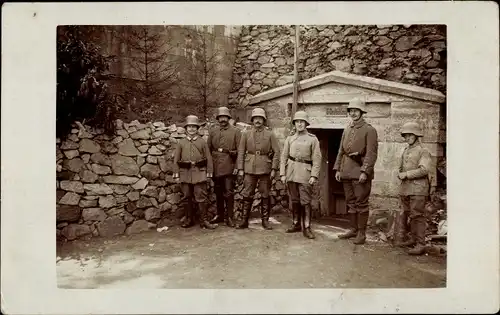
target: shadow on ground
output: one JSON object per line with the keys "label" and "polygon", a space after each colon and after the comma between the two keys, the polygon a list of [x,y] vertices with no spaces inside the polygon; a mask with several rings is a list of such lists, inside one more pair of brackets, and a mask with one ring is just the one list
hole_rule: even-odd
{"label": "shadow on ground", "polygon": [[186,230],[175,226],[163,232],[151,231],[138,235],[117,237],[112,239],[94,239],[90,241],[75,241],[58,247],[57,267],[58,283],[59,288],[129,288],[133,289],[176,288],[375,288],[433,288],[446,286],[446,258],[429,256],[410,257],[404,251],[370,239],[365,245],[357,246],[346,240],[339,240],[336,236],[344,230],[330,226],[317,224],[312,226],[317,238],[312,241],[303,237],[301,233],[286,234],[285,230],[290,222],[288,218],[280,215],[273,217],[273,231],[263,230],[258,219],[253,220],[249,230],[237,230],[222,226],[215,230],[202,230],[197,226]]}

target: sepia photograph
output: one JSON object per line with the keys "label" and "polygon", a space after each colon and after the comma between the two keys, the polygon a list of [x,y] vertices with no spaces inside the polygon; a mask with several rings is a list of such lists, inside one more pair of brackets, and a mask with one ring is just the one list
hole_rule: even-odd
{"label": "sepia photograph", "polygon": [[447,216],[446,195],[446,25],[152,25],[104,26],[69,25],[57,27],[57,184],[57,275],[59,288],[437,288],[446,286]]}
{"label": "sepia photograph", "polygon": [[149,2],[7,3],[2,6],[1,224],[0,307],[4,314],[342,314],[399,313],[440,314],[497,313],[500,308],[500,52],[497,4],[485,1],[323,1],[212,2]]}

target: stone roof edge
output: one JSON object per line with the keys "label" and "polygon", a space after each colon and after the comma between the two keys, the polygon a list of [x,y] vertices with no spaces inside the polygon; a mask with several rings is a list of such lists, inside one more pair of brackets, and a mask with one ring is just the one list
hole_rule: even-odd
{"label": "stone roof edge", "polygon": [[[445,95],[437,90],[391,81],[375,78],[337,71],[333,71],[300,81],[300,89],[304,90],[331,82],[339,83],[361,87],[377,91],[390,93],[437,103],[445,103]],[[249,99],[249,105],[253,105],[293,93],[293,83],[285,85],[258,94]]]}

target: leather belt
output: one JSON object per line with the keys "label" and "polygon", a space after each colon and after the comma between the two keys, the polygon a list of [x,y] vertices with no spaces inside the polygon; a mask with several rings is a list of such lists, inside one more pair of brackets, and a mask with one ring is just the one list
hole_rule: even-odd
{"label": "leather belt", "polygon": [[246,151],[246,154],[255,155],[268,155],[264,153],[259,150],[258,150],[254,152]]}
{"label": "leather belt", "polygon": [[226,153],[230,153],[230,151],[226,149],[220,148],[216,149],[218,150],[212,151],[215,152]]}
{"label": "leather belt", "polygon": [[311,160],[307,160],[291,157],[293,156],[289,156],[289,159],[296,162],[309,164],[311,165],[313,164]]}

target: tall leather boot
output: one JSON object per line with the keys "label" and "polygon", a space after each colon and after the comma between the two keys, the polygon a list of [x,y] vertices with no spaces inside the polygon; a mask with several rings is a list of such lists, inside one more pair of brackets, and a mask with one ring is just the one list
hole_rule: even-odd
{"label": "tall leather boot", "polygon": [[341,234],[337,237],[340,239],[349,239],[357,236],[358,228],[358,220],[357,213],[348,213],[350,228],[348,232]]}
{"label": "tall leather boot", "polygon": [[406,238],[410,229],[408,227],[408,213],[409,212],[405,211],[399,214],[400,215],[398,225],[398,232],[400,240],[398,240],[400,241],[395,243],[395,246],[400,247],[404,247],[413,246],[415,243],[415,239],[413,235],[413,233],[409,233],[410,235],[407,239],[403,241],[404,238]]}
{"label": "tall leather boot", "polygon": [[230,227],[235,227],[235,225],[233,221],[234,215],[234,197],[235,196],[231,195],[227,197],[226,201],[227,209],[226,216],[227,216],[225,220],[227,226]]}
{"label": "tall leather boot", "polygon": [[359,245],[364,244],[366,240],[366,229],[369,216],[369,212],[361,212],[363,213],[358,213],[358,230],[356,238],[353,242],[354,244]]}
{"label": "tall leather boot", "polygon": [[409,255],[421,255],[425,252],[426,248],[425,243],[425,237],[426,223],[425,218],[418,218],[413,220],[412,225],[415,236],[416,242],[416,246],[411,249],[408,252]]}
{"label": "tall leather boot", "polygon": [[221,191],[220,192],[220,188],[215,188],[217,189],[216,193],[216,197],[217,213],[215,217],[210,221],[211,224],[220,223],[224,222],[224,198]]}
{"label": "tall leather boot", "polygon": [[315,238],[315,235],[312,233],[311,228],[311,221],[312,209],[310,205],[310,204],[302,206],[304,210],[303,215],[304,213],[303,220],[303,225],[304,229],[303,230],[303,234],[306,238],[313,239]]}
{"label": "tall leather boot", "polygon": [[185,213],[186,221],[185,219],[184,223],[180,226],[184,228],[188,228],[194,226],[195,222],[194,214],[193,211],[194,211],[192,201],[190,200],[185,200],[183,205]]}
{"label": "tall leather boot", "polygon": [[292,223],[291,227],[286,230],[286,233],[290,233],[299,232],[301,231],[301,211],[300,206],[301,206],[299,202],[293,202],[291,206],[292,208]]}
{"label": "tall leather boot", "polygon": [[248,228],[249,222],[248,223],[249,220],[250,212],[252,204],[252,199],[243,199],[242,220],[236,227],[238,229],[244,229]]}
{"label": "tall leather boot", "polygon": [[262,198],[261,205],[261,211],[262,227],[266,230],[270,230],[274,229],[270,226],[269,222],[270,212],[270,199],[268,198]]}
{"label": "tall leather boot", "polygon": [[200,227],[203,228],[209,229],[213,229],[217,228],[217,226],[219,225],[210,223],[208,217],[207,204],[203,202],[202,203],[198,203],[200,215]]}

